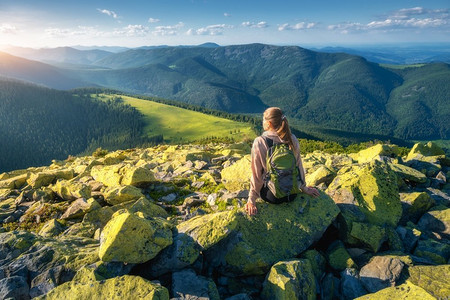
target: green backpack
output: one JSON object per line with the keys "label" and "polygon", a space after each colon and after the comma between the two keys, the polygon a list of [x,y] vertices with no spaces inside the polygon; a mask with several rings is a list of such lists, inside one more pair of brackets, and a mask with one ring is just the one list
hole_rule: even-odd
{"label": "green backpack", "polygon": [[283,143],[276,143],[271,139],[267,137],[263,137],[268,148],[266,159],[266,169],[267,171],[265,179],[265,183],[274,196],[279,199],[287,197],[297,194],[301,192],[300,187],[302,182],[300,172],[297,163],[295,155],[288,145]]}

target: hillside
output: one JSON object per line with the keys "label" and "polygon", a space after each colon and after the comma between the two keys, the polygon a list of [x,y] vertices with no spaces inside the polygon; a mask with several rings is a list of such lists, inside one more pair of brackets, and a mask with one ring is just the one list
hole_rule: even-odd
{"label": "hillside", "polygon": [[13,171],[0,174],[0,248],[4,257],[0,261],[0,269],[4,270],[0,295],[3,299],[113,299],[122,294],[131,299],[252,299],[256,300],[291,299],[443,299],[449,295],[450,221],[449,179],[444,175],[450,172],[449,161],[441,149],[432,143],[416,144],[406,156],[400,157],[396,145],[379,144],[352,154],[315,152],[303,155],[307,183],[321,191],[316,199],[301,192],[293,201],[275,205],[256,199],[258,214],[249,217],[245,212],[251,174],[249,145],[245,143],[224,144],[211,143],[203,145],[170,145],[101,152],[54,162],[50,165]]}
{"label": "hillside", "polygon": [[[149,49],[135,49],[111,55],[96,62],[100,66],[110,68],[114,70],[82,71],[72,73],[83,80],[133,93],[157,96],[229,112],[260,113],[268,106],[279,106],[295,119],[298,129],[314,126],[329,130],[346,131],[361,134],[382,135],[403,139],[446,139],[450,136],[449,127],[437,120],[449,119],[448,109],[427,109],[427,120],[423,120],[419,109],[409,110],[410,117],[398,112],[404,104],[397,105],[399,92],[413,86],[434,92],[421,93],[422,101],[428,107],[438,107],[449,100],[446,90],[450,76],[448,64],[430,64],[425,68],[418,66],[405,68],[401,71],[369,62],[363,58],[342,53],[322,53],[291,46],[282,47],[257,44],[209,48],[194,47],[190,48],[172,47]],[[420,127],[423,121],[428,122],[424,131],[413,129],[408,133],[406,129]],[[436,91],[437,82],[441,82],[442,92]]]}
{"label": "hillside", "polygon": [[74,78],[73,78],[64,71],[55,67],[42,63],[17,57],[0,51],[0,76],[18,79],[46,86],[52,88],[63,90],[86,86],[90,84]]}

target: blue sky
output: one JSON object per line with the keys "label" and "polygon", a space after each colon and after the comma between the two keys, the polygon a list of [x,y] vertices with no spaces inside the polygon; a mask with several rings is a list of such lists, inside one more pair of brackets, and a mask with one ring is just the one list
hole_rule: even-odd
{"label": "blue sky", "polygon": [[0,0],[0,45],[10,45],[36,48],[79,45],[90,46],[116,46],[135,47],[147,45],[193,45],[208,42],[213,42],[223,45],[255,43],[255,42],[282,45],[327,46],[409,42],[429,43],[434,42],[450,42],[450,0],[428,0],[424,1],[408,0],[356,0],[348,1],[292,0],[286,1],[248,0],[179,0],[115,1],[79,0],[75,1],[59,0]]}

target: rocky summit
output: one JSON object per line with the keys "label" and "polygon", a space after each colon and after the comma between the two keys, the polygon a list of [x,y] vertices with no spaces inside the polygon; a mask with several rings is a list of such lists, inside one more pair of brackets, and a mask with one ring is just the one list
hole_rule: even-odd
{"label": "rocky summit", "polygon": [[397,147],[390,145],[377,145],[354,154],[329,154],[317,151],[303,156],[307,183],[320,189],[320,196],[315,198],[300,193],[293,202],[274,205],[257,200],[258,214],[250,217],[243,210],[249,193],[250,165],[250,146],[244,142],[235,144],[169,145],[109,152],[102,150],[85,157],[70,157],[64,161],[53,161],[51,165],[18,170],[0,174],[0,261],[0,299],[23,299],[229,299],[402,299],[406,298],[445,299],[450,296],[450,183],[450,165],[445,153],[433,143],[416,144],[409,154],[401,157]]}

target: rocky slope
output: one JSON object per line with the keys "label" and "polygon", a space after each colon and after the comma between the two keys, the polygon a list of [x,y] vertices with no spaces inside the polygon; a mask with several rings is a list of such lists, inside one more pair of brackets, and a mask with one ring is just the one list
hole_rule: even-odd
{"label": "rocky slope", "polygon": [[0,298],[27,299],[37,297],[44,299],[113,299],[125,296],[131,299],[322,299],[401,299],[405,297],[444,298],[450,296],[450,285],[446,279],[450,276],[450,231],[449,160],[441,149],[430,143],[415,145],[407,157],[398,157],[395,145],[377,145],[353,155],[316,153],[305,155],[304,160],[308,183],[321,188],[321,195],[315,199],[302,194],[293,202],[277,205],[257,202],[259,214],[250,218],[242,211],[248,194],[250,171],[250,147],[246,144],[183,145],[124,150],[113,152],[97,151],[91,156],[55,161],[49,166],[16,171],[0,174],[0,220],[4,223],[0,235]]}

